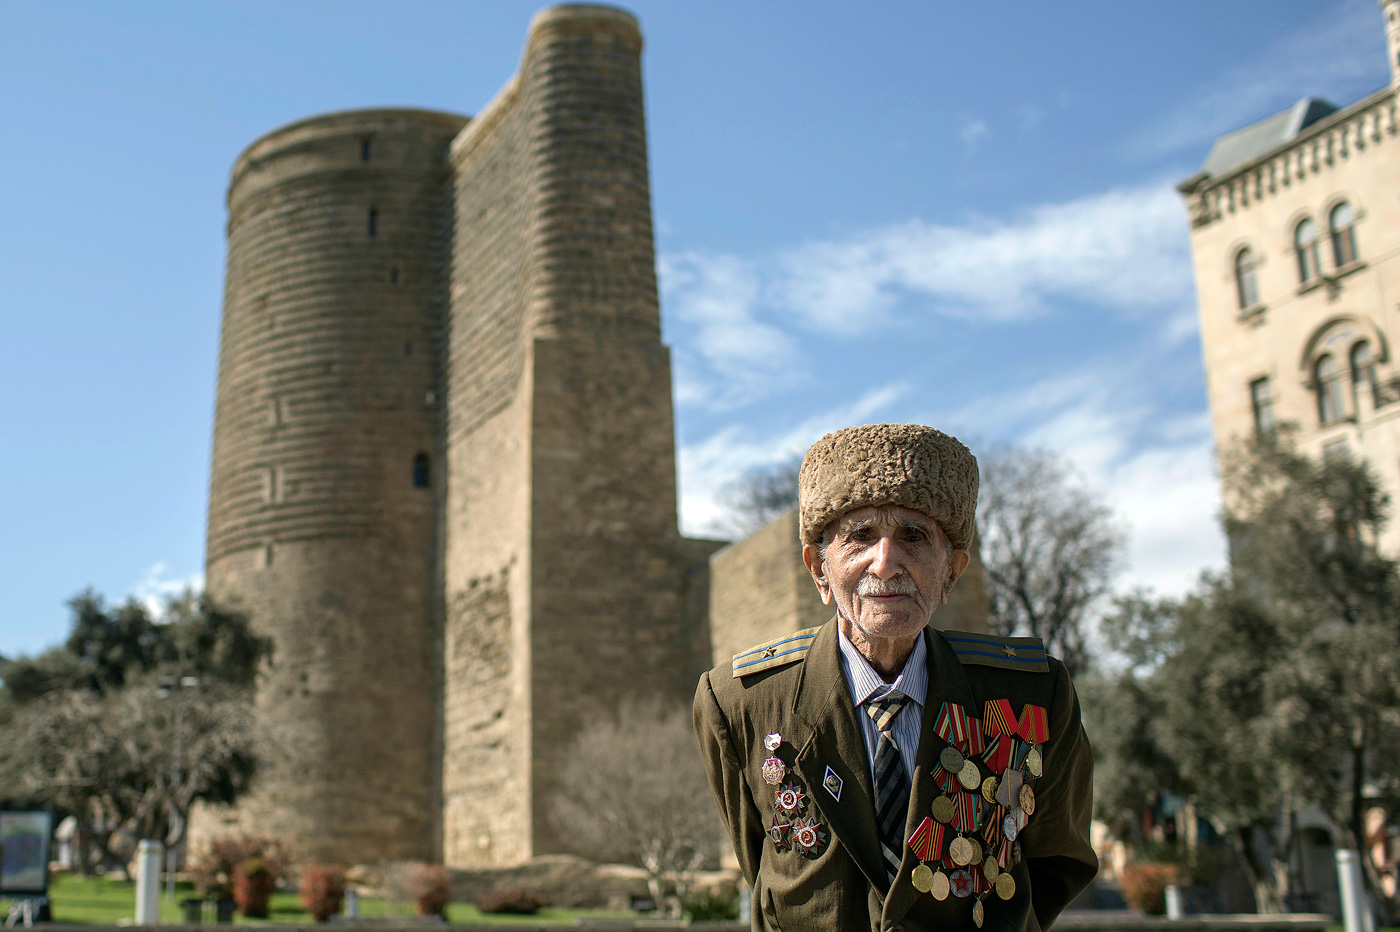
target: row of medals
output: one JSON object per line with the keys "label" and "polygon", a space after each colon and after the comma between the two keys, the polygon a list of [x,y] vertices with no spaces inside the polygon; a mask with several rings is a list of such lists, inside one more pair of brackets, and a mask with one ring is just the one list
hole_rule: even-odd
{"label": "row of medals", "polygon": [[[920,893],[928,893],[941,902],[951,895],[962,897],[971,895],[973,888],[972,871],[980,871],[1001,900],[1010,900],[1015,894],[1017,884],[1008,869],[1004,871],[993,853],[987,852],[984,859],[982,845],[974,838],[960,834],[949,843],[944,865],[954,867],[952,879],[941,867],[935,871],[922,861],[913,871],[910,882]],[[965,791],[976,794],[976,805],[996,805],[1006,775],[989,775],[984,779],[976,762],[950,745],[940,753],[940,763],[946,772],[957,775],[957,782]],[[1015,861],[1019,861],[1019,845],[1014,843],[1020,830],[1015,815],[1017,808],[1027,817],[1033,814],[1036,804],[1034,791],[1028,783],[1022,782],[1015,802],[1017,806],[1006,805],[1007,813],[1001,824],[1003,835],[1012,842]],[[952,823],[956,807],[954,800],[946,791],[931,804],[931,815],[934,820],[945,825]],[[1043,760],[1038,748],[1033,745],[1026,754],[1019,776],[1037,778],[1043,774]],[[980,929],[985,916],[984,898],[989,894],[989,890],[976,897],[973,907],[973,923]]]}

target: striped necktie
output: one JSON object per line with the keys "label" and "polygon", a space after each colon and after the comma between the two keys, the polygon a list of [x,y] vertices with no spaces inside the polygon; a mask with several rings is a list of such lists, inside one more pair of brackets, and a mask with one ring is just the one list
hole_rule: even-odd
{"label": "striped necktie", "polygon": [[893,737],[893,722],[908,700],[903,694],[892,692],[881,698],[868,700],[865,704],[865,709],[875,723],[879,733],[874,759],[876,823],[890,882],[894,881],[900,866],[903,850],[902,836],[910,800],[910,785],[900,751]]}

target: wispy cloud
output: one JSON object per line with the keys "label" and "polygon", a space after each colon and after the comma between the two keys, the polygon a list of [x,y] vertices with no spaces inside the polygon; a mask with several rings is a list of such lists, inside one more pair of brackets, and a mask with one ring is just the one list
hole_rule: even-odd
{"label": "wispy cloud", "polygon": [[802,355],[795,334],[848,338],[867,334],[899,317],[938,316],[1002,323],[1050,313],[1058,302],[1078,302],[1134,315],[1192,304],[1187,227],[1178,194],[1164,181],[1028,209],[1006,220],[977,220],[956,226],[915,220],[801,245],[765,261],[693,253],[663,257],[660,267],[669,326],[677,330],[679,401],[721,408],[789,384],[783,374],[801,369]]}
{"label": "wispy cloud", "polygon": [[967,122],[960,130],[961,139],[967,152],[974,152],[983,138],[989,134],[990,126],[983,120],[978,119]]}
{"label": "wispy cloud", "polygon": [[153,618],[164,618],[167,601],[171,598],[179,596],[189,590],[197,592],[202,591],[204,586],[204,576],[202,572],[183,577],[172,575],[169,566],[163,562],[157,562],[147,569],[132,587],[130,593],[131,597],[142,603]]}
{"label": "wispy cloud", "polygon": [[764,432],[761,427],[728,426],[698,442],[682,446],[677,453],[681,491],[680,512],[683,533],[702,536],[728,533],[729,518],[718,496],[724,487],[753,469],[772,465],[800,454],[824,434],[847,426],[881,420],[909,388],[905,384],[885,384],[868,391],[853,402],[808,416],[799,423],[777,433]]}
{"label": "wispy cloud", "polygon": [[1382,85],[1386,81],[1383,21],[1374,0],[1350,0],[1319,6],[1316,18],[1308,25],[1280,39],[1244,64],[1203,88],[1186,101],[1130,138],[1125,147],[1130,158],[1146,158],[1193,148],[1203,150],[1214,138],[1282,109],[1303,96],[1320,96],[1342,105]]}

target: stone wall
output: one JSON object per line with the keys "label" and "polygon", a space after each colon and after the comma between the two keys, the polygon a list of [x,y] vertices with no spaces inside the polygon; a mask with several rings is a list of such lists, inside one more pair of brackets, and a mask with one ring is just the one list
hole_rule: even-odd
{"label": "stone wall", "polygon": [[[442,482],[437,446],[438,339],[444,306],[442,273],[447,204],[441,183],[446,147],[466,119],[431,112],[381,110],[334,114],[293,124],[254,142],[236,163],[229,193],[228,261],[211,475],[206,572],[210,595],[249,612],[256,627],[273,637],[274,655],[258,680],[258,710],[264,727],[277,741],[255,795],[236,809],[205,818],[197,831],[247,830],[288,836],[302,858],[346,861],[431,855],[435,533],[434,483]],[[415,484],[415,459],[427,456],[426,487]]]}

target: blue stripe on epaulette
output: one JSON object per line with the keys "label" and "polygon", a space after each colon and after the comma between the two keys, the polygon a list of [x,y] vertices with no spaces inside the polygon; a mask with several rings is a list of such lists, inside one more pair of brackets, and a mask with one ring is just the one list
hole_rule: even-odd
{"label": "blue stripe on epaulette", "polygon": [[[807,635],[800,635],[761,645],[748,651],[735,655],[734,660],[738,660],[743,657],[766,650],[770,647],[773,647],[799,640],[810,640],[814,638],[816,634],[809,634]],[[802,648],[792,648],[792,649],[771,655],[761,659],[767,659],[797,650]],[[748,664],[739,664],[738,666],[743,666]]]}
{"label": "blue stripe on epaulette", "polygon": [[733,665],[733,669],[737,670],[744,667],[769,660],[796,652],[806,650],[806,646],[801,647],[796,647],[767,656],[762,656],[756,659]]}
{"label": "blue stripe on epaulette", "polygon": [[[1008,645],[1017,650],[1031,650],[1044,652],[1043,644],[1016,644],[1009,640],[990,640],[978,638],[945,635],[946,639],[951,641],[990,645],[999,647]],[[967,652],[960,651],[955,647],[955,652]]]}
{"label": "blue stripe on epaulette", "polygon": [[1040,664],[1044,663],[1046,659],[1043,655],[1034,657],[1008,656],[1002,653],[995,653],[972,650],[961,650],[954,648],[955,654],[960,657],[965,656],[980,656],[991,657],[1006,662],[1031,663]]}

